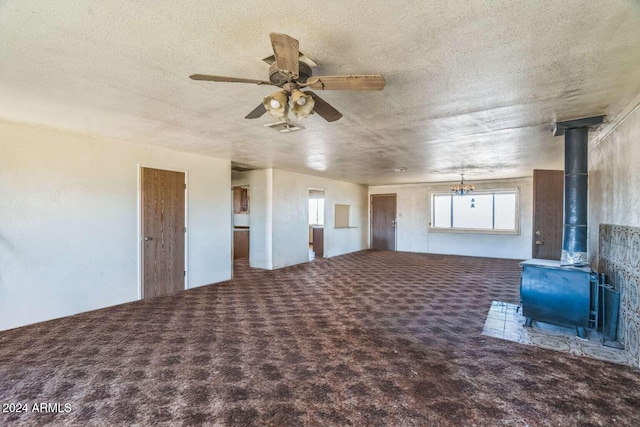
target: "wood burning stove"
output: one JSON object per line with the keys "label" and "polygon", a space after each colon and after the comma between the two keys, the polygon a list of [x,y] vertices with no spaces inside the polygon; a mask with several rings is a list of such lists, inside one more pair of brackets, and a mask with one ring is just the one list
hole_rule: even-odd
{"label": "wood burning stove", "polygon": [[591,297],[597,284],[597,274],[592,272],[587,260],[587,232],[588,128],[602,123],[604,115],[556,123],[553,136],[565,134],[565,162],[563,248],[561,260],[555,261],[533,259],[521,263],[523,270],[521,282],[521,305],[526,321],[525,326],[531,326],[533,320],[567,326],[576,327],[578,336],[585,338],[585,328],[589,327],[591,307]]}
{"label": "wood burning stove", "polygon": [[578,337],[585,338],[585,328],[590,327],[591,299],[592,290],[597,283],[597,274],[591,271],[590,267],[561,266],[560,261],[532,259],[521,263],[523,270],[521,282],[521,297],[522,313],[526,320],[525,326],[531,326],[533,320],[576,328]]}

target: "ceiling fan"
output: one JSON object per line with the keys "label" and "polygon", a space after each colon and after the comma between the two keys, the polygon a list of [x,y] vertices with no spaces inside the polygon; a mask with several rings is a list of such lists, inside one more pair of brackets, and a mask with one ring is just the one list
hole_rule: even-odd
{"label": "ceiling fan", "polygon": [[262,102],[244,118],[251,119],[260,117],[268,111],[275,118],[288,122],[288,114],[291,109],[298,120],[307,117],[315,112],[327,121],[332,122],[341,118],[342,114],[312,91],[303,89],[328,90],[382,90],[385,85],[385,79],[380,75],[355,75],[313,76],[310,64],[316,65],[299,51],[299,41],[285,34],[277,33],[270,33],[274,55],[263,60],[270,64],[269,73],[269,80],[260,80],[200,74],[195,74],[188,76],[193,80],[201,80],[219,82],[253,83],[259,85],[273,85],[283,89],[264,98]]}

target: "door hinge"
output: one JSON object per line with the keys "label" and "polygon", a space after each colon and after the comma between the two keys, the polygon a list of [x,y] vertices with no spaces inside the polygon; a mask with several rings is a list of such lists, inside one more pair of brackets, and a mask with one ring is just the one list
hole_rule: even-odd
{"label": "door hinge", "polygon": [[184,277],[186,277],[186,270],[184,270]]}
{"label": "door hinge", "polygon": [[185,226],[184,228],[184,233],[188,232],[187,231],[187,229]]}

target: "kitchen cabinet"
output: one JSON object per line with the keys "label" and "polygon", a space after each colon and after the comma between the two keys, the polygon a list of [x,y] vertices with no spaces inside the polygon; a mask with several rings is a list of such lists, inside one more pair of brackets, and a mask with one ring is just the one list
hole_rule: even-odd
{"label": "kitchen cabinet", "polygon": [[234,259],[245,258],[249,257],[249,229],[234,229]]}

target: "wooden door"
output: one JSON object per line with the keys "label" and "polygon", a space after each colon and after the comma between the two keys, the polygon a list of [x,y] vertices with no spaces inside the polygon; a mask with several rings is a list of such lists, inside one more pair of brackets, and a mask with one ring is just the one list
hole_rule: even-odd
{"label": "wooden door", "polygon": [[321,259],[324,255],[324,246],[323,242],[324,228],[322,227],[313,227],[313,251],[316,257]]}
{"label": "wooden door", "polygon": [[185,178],[185,173],[147,168],[142,168],[142,206],[143,298],[147,298],[171,294],[185,289]]}
{"label": "wooden door", "polygon": [[559,260],[561,256],[562,246],[563,224],[564,178],[564,172],[555,170],[534,170],[533,179],[533,239],[532,258]]}
{"label": "wooden door", "polygon": [[233,231],[234,239],[234,259],[245,258],[249,258],[250,231],[247,229],[237,229]]}
{"label": "wooden door", "polygon": [[371,248],[376,249],[389,250],[394,251],[396,248],[395,234],[396,224],[396,194],[388,194],[384,195],[371,195]]}

